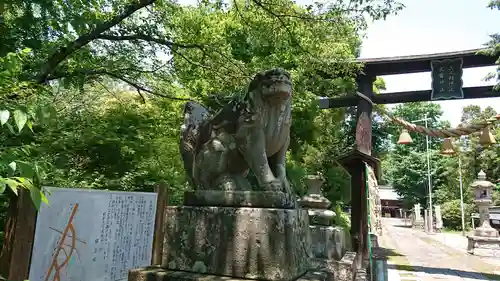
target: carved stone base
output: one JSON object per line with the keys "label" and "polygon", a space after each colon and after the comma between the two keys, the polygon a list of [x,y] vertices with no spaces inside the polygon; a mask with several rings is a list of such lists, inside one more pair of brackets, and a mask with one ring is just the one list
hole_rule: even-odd
{"label": "carved stone base", "polygon": [[238,278],[279,281],[291,280],[303,275],[310,267],[310,236],[308,232],[307,210],[297,209],[239,208],[227,207],[217,207],[175,206],[166,208],[165,236],[162,267],[167,269],[227,276]]}
{"label": "carved stone base", "polygon": [[318,258],[327,259],[341,260],[343,256],[348,249],[348,244],[350,239],[347,231],[340,227],[312,225],[310,224],[309,228],[311,232],[312,248],[312,252],[314,257]]}
{"label": "carved stone base", "polygon": [[196,191],[186,191],[184,195],[184,205],[189,206],[212,206],[235,207],[273,208],[294,209],[297,205],[295,196],[281,192],[263,191],[228,191],[206,190],[198,190]]}
{"label": "carved stone base", "polygon": [[[208,281],[206,280],[215,281],[248,281],[251,279],[237,278],[231,277],[188,272],[171,270],[167,270],[157,266],[153,267],[149,267],[133,269],[129,271],[128,277],[128,281]],[[325,273],[317,271],[310,271],[295,279],[294,281],[327,281],[327,277]],[[291,279],[286,281],[292,281]]]}
{"label": "carved stone base", "polygon": [[500,258],[500,238],[496,237],[485,237],[471,236],[467,236],[468,240],[468,247],[467,249],[468,253],[479,256],[491,257],[495,257]]}
{"label": "carved stone base", "polygon": [[[327,209],[308,209],[309,219],[309,223],[312,225],[317,225],[330,226],[334,224],[335,217],[336,213],[332,211]],[[303,206],[300,201],[298,202]]]}
{"label": "carved stone base", "polygon": [[495,229],[488,225],[485,227],[479,227],[474,229],[474,236],[479,237],[487,237],[498,238],[499,236],[498,230]]}

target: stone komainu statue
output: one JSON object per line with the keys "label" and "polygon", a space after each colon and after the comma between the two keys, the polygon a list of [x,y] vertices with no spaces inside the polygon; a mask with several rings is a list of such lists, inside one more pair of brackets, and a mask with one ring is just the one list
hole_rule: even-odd
{"label": "stone komainu statue", "polygon": [[285,162],[285,157],[290,141],[290,135],[292,100],[292,84],[290,74],[282,69],[273,69],[257,74],[251,82],[245,95],[235,97],[214,116],[210,116],[209,111],[201,104],[194,102],[187,102],[184,107],[184,123],[181,128],[180,151],[189,180],[196,190],[253,190],[246,177],[250,169],[254,173],[261,188],[267,191],[281,191],[292,194],[290,186],[286,177]]}

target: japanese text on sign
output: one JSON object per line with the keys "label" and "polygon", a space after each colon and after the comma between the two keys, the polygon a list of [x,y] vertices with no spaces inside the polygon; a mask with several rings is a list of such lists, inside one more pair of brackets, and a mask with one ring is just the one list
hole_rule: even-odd
{"label": "japanese text on sign", "polygon": [[51,193],[49,197],[50,206],[43,205],[38,215],[29,277],[29,281],[114,281],[126,279],[129,269],[151,265],[152,246],[156,208],[157,193],[123,192],[115,192],[61,188],[49,188]]}
{"label": "japanese text on sign", "polygon": [[464,97],[462,87],[463,82],[462,80],[463,68],[462,70],[463,61],[461,57],[456,59],[452,59],[435,61],[431,61],[431,67],[432,85],[431,100],[463,99]]}

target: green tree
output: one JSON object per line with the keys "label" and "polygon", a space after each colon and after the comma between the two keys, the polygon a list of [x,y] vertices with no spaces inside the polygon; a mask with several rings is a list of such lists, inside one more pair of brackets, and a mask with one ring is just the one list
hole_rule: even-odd
{"label": "green tree", "polygon": [[[189,99],[213,102],[213,95],[225,96],[243,91],[253,73],[264,68],[280,66],[289,70],[294,78],[295,96],[292,146],[290,156],[295,188],[300,189],[299,175],[324,169],[333,158],[313,154],[324,149],[330,152],[336,149],[317,146],[330,143],[325,139],[317,141],[320,130],[336,131],[337,127],[334,121],[325,129],[320,120],[341,120],[342,111],[320,112],[315,102],[317,95],[330,96],[353,91],[355,74],[359,68],[352,60],[359,54],[361,32],[366,29],[366,20],[381,19],[401,9],[402,5],[391,0],[381,4],[375,0],[326,3],[302,7],[289,0],[253,1],[245,2],[202,1],[195,6],[186,7],[169,0],[114,0],[82,2],[76,1],[35,0],[31,1],[10,1],[0,4],[0,32],[2,39],[0,46],[0,97],[6,110],[12,113],[24,108],[28,129],[11,136],[7,125],[25,118],[8,119],[2,128],[1,159],[7,159],[0,176],[5,179],[20,176],[21,168],[12,171],[12,154],[17,157],[16,163],[33,162],[37,173],[33,177],[40,185],[47,184],[101,188],[149,190],[154,182],[165,179],[172,187],[175,195],[172,200],[178,202],[184,187],[184,175],[177,152],[178,129],[182,101]],[[330,179],[345,178],[339,168],[335,168]],[[320,164],[309,159],[324,159]]]}
{"label": "green tree", "polygon": [[[443,225],[449,228],[453,229],[458,230],[462,228],[461,217],[461,204],[459,199],[453,199],[455,200],[450,200],[446,202],[442,205],[442,213]],[[471,218],[471,214],[473,210],[473,204],[464,204],[464,221],[467,227],[470,225]]]}
{"label": "green tree", "polygon": [[[390,183],[402,198],[406,207],[410,207],[414,204],[419,203],[425,206],[429,196],[428,192],[429,188],[427,155],[425,135],[414,133],[410,133],[413,141],[410,145],[399,145],[397,143],[401,129],[395,124],[389,121],[385,125],[385,129],[389,132],[392,145],[390,152],[382,161],[383,176],[386,181]],[[449,122],[445,122],[441,120],[442,111],[439,104],[427,102],[423,103],[410,103],[399,105],[391,110],[391,114],[410,122],[424,119],[426,115],[429,118],[427,126],[430,128],[444,128],[449,127]],[[442,140],[441,139],[429,137],[430,169],[431,181],[433,194],[438,191],[445,182],[446,172],[443,168],[446,162],[439,154]],[[425,122],[418,122],[419,125],[423,126]]]}
{"label": "green tree", "polygon": [[[493,56],[497,56],[500,57],[500,33],[497,33],[490,35],[490,41],[487,43],[488,49],[485,53]],[[489,8],[493,10],[500,10],[500,1],[498,0],[490,0],[488,5],[488,9]],[[496,73],[492,73],[488,75],[487,79],[491,79],[495,78],[500,81],[500,66],[499,66]],[[500,82],[496,87],[497,90],[500,89]],[[497,61],[497,64],[500,64],[500,61]]]}

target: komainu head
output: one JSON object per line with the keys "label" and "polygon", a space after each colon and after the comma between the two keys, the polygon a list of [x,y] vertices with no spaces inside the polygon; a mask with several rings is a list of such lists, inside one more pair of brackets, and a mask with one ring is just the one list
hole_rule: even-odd
{"label": "komainu head", "polygon": [[271,104],[281,104],[287,102],[291,98],[292,94],[292,86],[291,77],[289,73],[283,69],[279,68],[275,68],[262,72],[258,73],[251,82],[249,86],[249,93],[255,98],[257,94],[263,101],[267,101]]}

